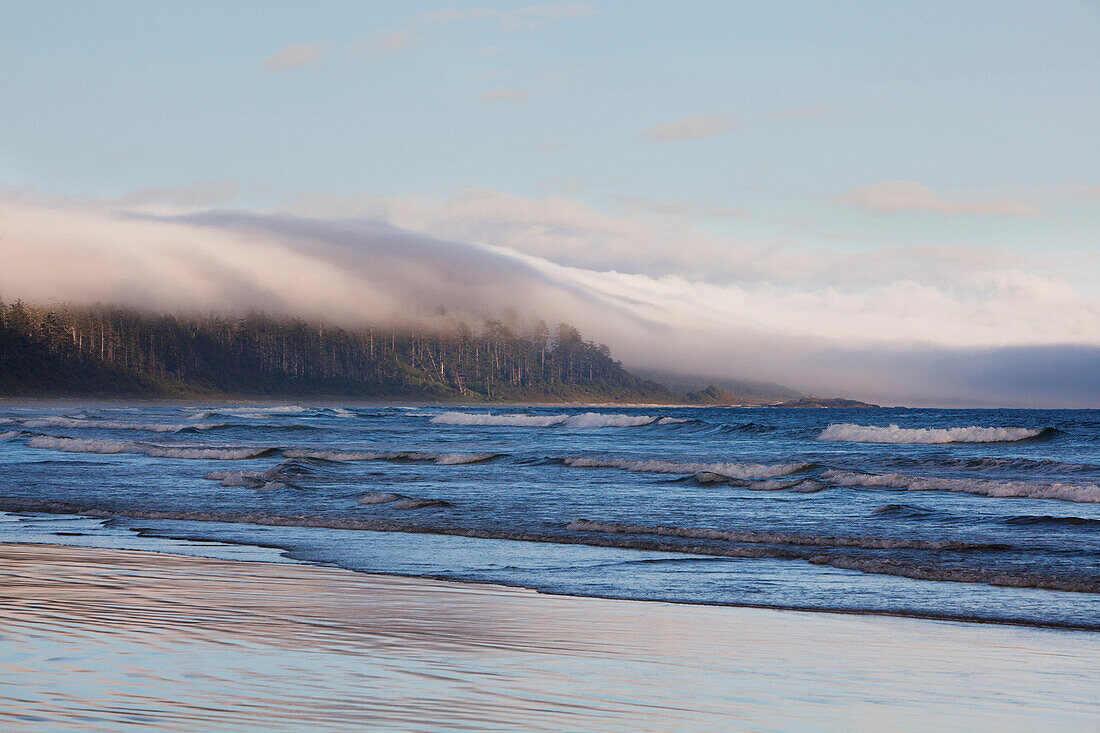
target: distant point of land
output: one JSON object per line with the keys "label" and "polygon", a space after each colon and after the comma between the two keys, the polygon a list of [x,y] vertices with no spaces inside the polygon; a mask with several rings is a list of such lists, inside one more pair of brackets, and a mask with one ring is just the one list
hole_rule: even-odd
{"label": "distant point of land", "polygon": [[880,405],[842,398],[827,398],[806,396],[796,400],[792,400],[772,405],[772,407],[783,408],[852,408],[875,409],[882,407]]}

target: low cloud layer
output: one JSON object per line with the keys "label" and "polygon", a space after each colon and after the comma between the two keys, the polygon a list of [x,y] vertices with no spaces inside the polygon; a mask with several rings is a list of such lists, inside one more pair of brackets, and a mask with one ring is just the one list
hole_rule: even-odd
{"label": "low cloud layer", "polygon": [[[353,324],[474,322],[495,317],[526,324],[538,318],[575,323],[588,337],[608,343],[627,364],[701,374],[771,379],[813,392],[904,403],[1100,406],[1100,297],[1093,282],[1072,278],[1073,262],[1061,270],[1029,271],[1024,259],[990,252],[916,249],[851,254],[793,249],[768,253],[755,246],[689,232],[661,250],[662,231],[635,219],[605,215],[573,202],[502,201],[490,196],[433,204],[379,199],[374,215],[342,218],[242,211],[154,212],[121,202],[71,203],[0,197],[0,298],[38,301],[117,302],[170,310],[259,309]],[[690,252],[709,245],[749,268],[737,278],[694,275]],[[585,247],[604,256],[629,244],[652,251],[633,272],[580,257]],[[578,242],[563,258],[550,251],[562,242],[539,238],[551,227],[571,229]],[[859,279],[839,276],[859,263]]]}
{"label": "low cloud layer", "polygon": [[658,124],[645,131],[644,137],[653,142],[663,142],[691,140],[709,137],[729,131],[735,126],[736,120],[730,116],[714,116],[710,117],[688,117],[668,122]]}

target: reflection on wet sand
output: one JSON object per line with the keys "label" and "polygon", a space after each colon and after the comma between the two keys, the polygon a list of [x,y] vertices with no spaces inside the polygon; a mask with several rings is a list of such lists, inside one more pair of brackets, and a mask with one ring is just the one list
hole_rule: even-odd
{"label": "reflection on wet sand", "polygon": [[0,727],[102,730],[144,726],[178,730],[259,728],[542,729],[879,728],[922,729],[963,724],[966,728],[1095,729],[1100,717],[1094,682],[1100,670],[1100,634],[896,619],[544,596],[525,590],[369,575],[302,565],[235,562],[137,552],[32,545],[0,545]]}

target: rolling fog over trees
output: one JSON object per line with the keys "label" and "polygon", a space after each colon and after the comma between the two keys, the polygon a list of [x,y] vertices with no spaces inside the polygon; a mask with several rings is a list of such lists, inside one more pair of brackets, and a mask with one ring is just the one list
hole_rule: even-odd
{"label": "rolling fog over trees", "polygon": [[156,396],[223,395],[334,395],[366,398],[407,397],[466,400],[669,400],[672,396],[661,385],[634,377],[612,358],[608,347],[585,340],[575,328],[563,323],[552,329],[542,322],[522,333],[498,321],[486,322],[476,331],[461,323],[448,331],[406,330],[371,327],[351,329],[256,313],[238,317],[216,314],[197,316],[162,314],[112,306],[42,306],[0,302],[0,395],[139,395]]}

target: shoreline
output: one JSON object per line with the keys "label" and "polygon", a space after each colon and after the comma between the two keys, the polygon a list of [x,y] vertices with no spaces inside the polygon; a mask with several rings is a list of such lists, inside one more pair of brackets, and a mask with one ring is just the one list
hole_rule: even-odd
{"label": "shoreline", "polygon": [[[1096,634],[1100,639],[1100,625],[1051,622],[1042,623],[1021,619],[967,616],[899,610],[857,609],[838,607],[819,607],[661,598],[634,598],[604,594],[557,592],[525,584],[473,579],[455,580],[428,574],[357,570],[293,556],[291,550],[275,544],[238,543],[233,541],[223,544],[240,549],[276,552],[286,560],[278,563],[338,570],[364,576],[388,577],[504,588],[532,592],[538,595],[635,603],[651,603],[685,606],[758,610],[860,617],[882,617],[942,623],[1021,628]],[[173,542],[180,541],[186,543],[178,547],[152,548],[118,548],[106,546],[0,539],[0,547],[9,544],[143,553],[196,557],[218,561],[226,558],[184,551],[202,547],[204,541],[153,533],[148,536]],[[511,542],[555,545],[572,544],[551,538],[531,539],[491,536],[487,533],[441,532],[416,532],[409,528],[392,529],[372,524],[350,529],[345,523],[333,522],[333,526],[310,525],[310,528],[342,531],[390,534],[423,535],[469,539],[505,540]],[[25,513],[98,520],[116,516],[131,519],[166,519],[161,513],[98,513],[69,506],[43,505],[16,507],[6,505],[0,513]],[[208,522],[213,525],[228,524],[254,524],[258,526],[293,527],[299,525],[257,521],[255,517],[237,520],[227,518],[209,519],[173,517],[182,521]],[[230,562],[273,562],[269,560],[250,560],[231,559]],[[584,546],[617,548],[617,545],[585,544]]]}
{"label": "shoreline", "polygon": [[1090,730],[1100,718],[1092,681],[1100,670],[1100,639],[1094,633],[887,617],[547,595],[521,588],[361,573],[306,564],[214,559],[140,551],[0,543],[0,613],[5,619],[0,668],[20,673],[0,676],[0,721],[14,729],[47,724],[117,728],[136,723],[163,728],[235,729],[248,724],[289,731],[308,724],[349,731],[370,724],[408,729],[591,728],[626,730],[650,727],[702,730],[732,723],[747,728],[871,727],[915,730],[964,723],[993,731],[1007,726]]}

